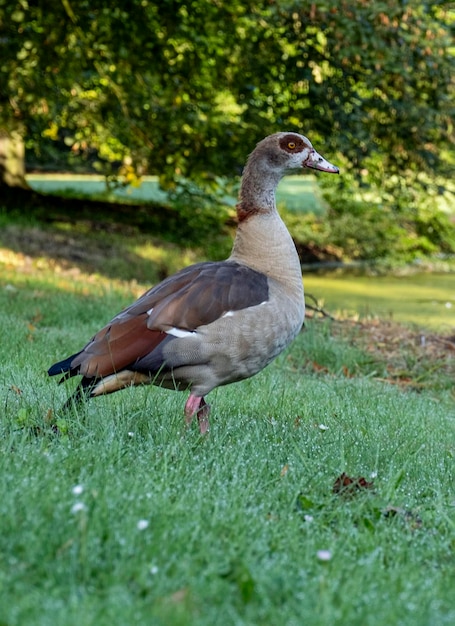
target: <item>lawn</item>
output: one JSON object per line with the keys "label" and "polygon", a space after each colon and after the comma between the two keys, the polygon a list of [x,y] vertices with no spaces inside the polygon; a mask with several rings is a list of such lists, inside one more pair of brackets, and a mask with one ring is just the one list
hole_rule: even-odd
{"label": "lawn", "polygon": [[0,355],[1,445],[0,624],[11,626],[161,625],[166,626],[260,625],[313,626],[439,626],[455,624],[455,475],[455,399],[453,395],[453,349],[450,341],[436,352],[406,336],[384,325],[382,337],[354,323],[312,319],[288,352],[255,378],[213,392],[211,431],[205,438],[183,424],[184,394],[152,388],[135,389],[95,400],[72,415],[58,410],[73,384],[59,385],[45,371],[56,360],[77,350],[115,313],[135,297],[142,286],[118,277],[116,238],[111,235],[104,254],[111,258],[110,273],[98,272],[99,248],[89,248],[93,265],[49,260],[42,251],[30,257],[4,244],[0,280],[0,318],[3,348]]}

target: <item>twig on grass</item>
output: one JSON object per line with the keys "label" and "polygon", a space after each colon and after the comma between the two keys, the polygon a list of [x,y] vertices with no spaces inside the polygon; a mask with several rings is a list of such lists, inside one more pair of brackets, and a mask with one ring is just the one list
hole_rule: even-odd
{"label": "twig on grass", "polygon": [[306,301],[306,308],[314,312],[319,314],[323,317],[328,318],[335,322],[336,318],[334,317],[319,305],[317,298],[311,294],[305,293],[305,300],[309,299],[315,304],[310,304]]}

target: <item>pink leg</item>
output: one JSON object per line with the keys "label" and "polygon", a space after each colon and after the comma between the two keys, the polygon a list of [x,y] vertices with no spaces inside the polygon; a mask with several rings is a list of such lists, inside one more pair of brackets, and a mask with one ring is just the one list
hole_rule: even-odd
{"label": "pink leg", "polygon": [[209,431],[209,424],[208,417],[210,410],[210,406],[205,401],[204,397],[200,397],[190,394],[190,395],[185,405],[184,411],[187,425],[190,425],[194,416],[197,415],[200,433],[205,434]]}

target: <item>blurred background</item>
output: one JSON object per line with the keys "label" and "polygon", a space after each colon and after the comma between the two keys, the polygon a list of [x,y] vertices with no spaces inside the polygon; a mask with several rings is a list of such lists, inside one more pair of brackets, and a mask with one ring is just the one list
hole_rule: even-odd
{"label": "blurred background", "polygon": [[[286,179],[280,186],[279,205],[295,240],[305,271],[319,269],[396,274],[432,271],[442,292],[436,296],[422,288],[422,277],[416,278],[422,301],[438,300],[443,315],[449,316],[454,290],[455,218],[454,148],[455,4],[451,2],[386,0],[382,2],[325,0],[320,2],[179,0],[148,1],[64,0],[49,10],[47,1],[0,2],[0,201],[4,229],[1,245],[36,256],[29,237],[11,236],[12,219],[17,213],[66,233],[69,223],[74,237],[83,236],[84,223],[91,222],[89,230],[115,230],[115,224],[129,224],[129,236],[146,232],[181,247],[191,247],[198,257],[223,258],[229,251],[238,181],[247,155],[262,137],[280,130],[295,130],[308,136],[319,151],[342,169],[341,177],[305,175]],[[130,263],[116,271],[120,278],[154,279],[154,273]],[[50,236],[42,244],[40,252],[64,257]],[[159,279],[175,268],[163,261],[157,269]],[[333,306],[344,307],[334,296]]]}

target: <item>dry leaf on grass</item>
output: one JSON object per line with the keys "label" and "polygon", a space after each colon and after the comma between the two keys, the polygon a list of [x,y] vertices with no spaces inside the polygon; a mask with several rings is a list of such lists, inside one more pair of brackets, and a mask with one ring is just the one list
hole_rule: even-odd
{"label": "dry leaf on grass", "polygon": [[334,483],[333,488],[333,493],[340,495],[347,496],[352,496],[356,494],[360,491],[370,489],[373,487],[373,481],[369,482],[363,477],[358,477],[354,478],[349,476],[344,472],[339,476],[337,477]]}

